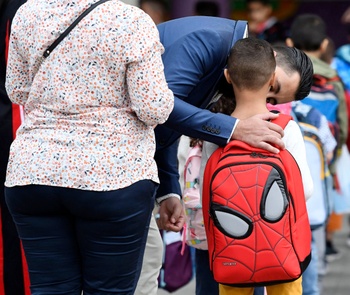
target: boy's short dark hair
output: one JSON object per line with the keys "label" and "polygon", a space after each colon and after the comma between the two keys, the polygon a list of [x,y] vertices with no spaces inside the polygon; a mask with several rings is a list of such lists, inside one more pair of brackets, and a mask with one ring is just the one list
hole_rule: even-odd
{"label": "boy's short dark hair", "polygon": [[273,47],[277,54],[276,57],[277,65],[285,71],[287,75],[291,75],[296,72],[299,73],[300,79],[299,86],[295,95],[295,100],[301,100],[305,98],[309,94],[313,80],[313,65],[310,59],[303,51],[293,47],[288,47],[284,45],[279,45]]}
{"label": "boy's short dark hair", "polygon": [[275,71],[276,67],[276,62],[273,49],[271,45],[267,41],[251,37],[243,39],[237,41],[231,49],[228,59],[227,67],[232,83],[239,89],[246,89],[255,90],[260,89],[263,85],[267,83]]}
{"label": "boy's short dark hair", "polygon": [[304,51],[314,51],[318,50],[321,46],[322,42],[327,38],[327,32],[326,25],[322,18],[315,14],[303,14],[296,17],[293,22],[290,29],[290,37],[292,40],[295,47]]}

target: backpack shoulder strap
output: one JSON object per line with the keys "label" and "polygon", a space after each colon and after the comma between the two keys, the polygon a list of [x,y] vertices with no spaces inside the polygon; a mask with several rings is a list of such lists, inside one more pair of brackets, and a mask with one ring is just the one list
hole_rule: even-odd
{"label": "backpack shoulder strap", "polygon": [[320,85],[324,85],[327,84],[329,82],[336,82],[341,81],[340,77],[337,75],[336,75],[332,77],[326,77],[322,75],[318,74],[314,74],[313,77],[314,84],[315,83]]}
{"label": "backpack shoulder strap", "polygon": [[290,120],[292,120],[292,116],[280,113],[279,112],[279,116],[275,119],[271,120],[273,121],[270,121],[278,125],[284,129]]}

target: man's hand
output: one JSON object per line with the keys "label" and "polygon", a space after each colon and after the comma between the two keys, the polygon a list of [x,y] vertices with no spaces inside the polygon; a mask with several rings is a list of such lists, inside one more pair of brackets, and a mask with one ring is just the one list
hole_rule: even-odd
{"label": "man's hand", "polygon": [[278,153],[280,149],[284,149],[285,147],[282,139],[284,132],[282,128],[276,124],[266,121],[278,117],[278,114],[270,113],[266,113],[253,116],[247,119],[241,120],[238,123],[234,131],[231,139],[236,139],[245,142],[250,145],[256,147],[261,148],[274,153]]}
{"label": "man's hand", "polygon": [[159,228],[162,229],[169,231],[179,232],[182,228],[184,224],[185,220],[184,211],[181,201],[178,198],[172,197],[169,198],[161,202],[159,210],[159,214],[160,216],[157,222]]}

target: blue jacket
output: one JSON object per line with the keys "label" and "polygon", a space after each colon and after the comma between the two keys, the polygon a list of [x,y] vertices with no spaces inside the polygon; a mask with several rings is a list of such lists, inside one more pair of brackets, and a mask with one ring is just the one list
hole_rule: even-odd
{"label": "blue jacket", "polygon": [[234,43],[243,37],[247,27],[247,21],[235,21],[224,18],[201,16],[192,16],[172,20],[158,25],[160,39],[165,49],[162,59],[163,59],[165,75],[169,88],[173,91],[175,98],[174,108],[165,124],[157,126],[155,130],[157,147],[155,157],[159,170],[160,186],[157,192],[157,198],[173,192],[181,196],[179,181],[177,157],[178,139],[182,134],[212,142],[221,145],[226,144],[232,132],[236,119],[222,114],[215,114],[205,110],[215,92],[218,82],[223,76],[223,71],[226,65],[228,55]]}

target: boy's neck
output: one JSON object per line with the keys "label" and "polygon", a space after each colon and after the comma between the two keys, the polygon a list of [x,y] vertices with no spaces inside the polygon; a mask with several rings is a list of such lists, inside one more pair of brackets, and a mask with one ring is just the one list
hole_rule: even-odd
{"label": "boy's neck", "polygon": [[269,112],[266,103],[266,99],[268,90],[264,88],[258,91],[247,90],[239,91],[235,89],[235,95],[236,105],[235,109],[232,114],[235,118],[241,119],[245,119],[255,115]]}
{"label": "boy's neck", "polygon": [[305,53],[306,54],[311,57],[314,57],[320,59],[322,55],[322,51],[321,50],[318,50],[314,51],[304,51]]}

